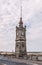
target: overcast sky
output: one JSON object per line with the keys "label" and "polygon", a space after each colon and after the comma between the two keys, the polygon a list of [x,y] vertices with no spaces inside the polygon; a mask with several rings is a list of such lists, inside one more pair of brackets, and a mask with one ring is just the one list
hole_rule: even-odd
{"label": "overcast sky", "polygon": [[[31,52],[36,51],[34,52],[38,51],[36,52],[42,51],[42,0],[22,0],[22,15],[24,26],[25,24],[27,28],[26,29],[26,35],[27,43],[26,41],[27,51],[33,51]],[[16,39],[15,35],[16,31],[15,33],[16,27],[16,25],[18,25],[20,18],[20,0],[0,0],[0,51],[13,51],[11,50],[15,51],[15,43],[16,45],[15,39]]]}

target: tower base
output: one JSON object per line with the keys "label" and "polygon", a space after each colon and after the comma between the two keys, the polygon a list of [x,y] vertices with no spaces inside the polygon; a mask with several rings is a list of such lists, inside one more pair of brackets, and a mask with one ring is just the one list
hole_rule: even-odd
{"label": "tower base", "polygon": [[16,57],[16,58],[21,59],[26,59],[24,60],[28,59],[27,53],[26,55],[21,55],[17,54]]}

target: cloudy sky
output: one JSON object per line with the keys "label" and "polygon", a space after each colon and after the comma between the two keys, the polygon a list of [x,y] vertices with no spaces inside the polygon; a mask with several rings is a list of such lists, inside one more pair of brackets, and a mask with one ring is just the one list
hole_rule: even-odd
{"label": "cloudy sky", "polygon": [[[34,52],[38,51],[36,52],[42,51],[42,0],[22,0],[22,15],[24,26],[25,24],[27,28],[26,29],[26,35],[27,43],[26,41],[27,51],[33,51],[31,52],[36,51]],[[15,33],[16,27],[17,24],[17,27],[20,19],[20,7],[21,5],[20,0],[0,0],[0,51],[13,51],[11,50],[15,51],[15,39],[16,39],[15,34],[16,32]]]}

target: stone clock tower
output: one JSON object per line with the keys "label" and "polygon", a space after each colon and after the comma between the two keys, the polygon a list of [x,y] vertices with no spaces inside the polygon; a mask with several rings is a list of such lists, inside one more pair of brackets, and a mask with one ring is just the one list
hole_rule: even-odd
{"label": "stone clock tower", "polygon": [[16,58],[22,57],[22,58],[27,56],[26,49],[26,26],[23,26],[22,15],[22,7],[21,10],[21,15],[19,23],[19,24],[18,28],[16,25],[16,41],[15,52]]}
{"label": "stone clock tower", "polygon": [[27,55],[26,50],[26,26],[23,27],[22,17],[21,19],[20,17],[19,27],[16,26],[16,42],[15,53],[17,58],[26,56]]}

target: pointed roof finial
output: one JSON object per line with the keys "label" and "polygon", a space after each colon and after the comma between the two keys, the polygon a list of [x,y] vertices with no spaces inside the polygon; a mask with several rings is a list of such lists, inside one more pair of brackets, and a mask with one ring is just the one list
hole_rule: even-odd
{"label": "pointed roof finial", "polygon": [[20,9],[21,7],[20,12],[20,20],[19,24],[23,24],[22,19],[22,0],[20,0]]}

